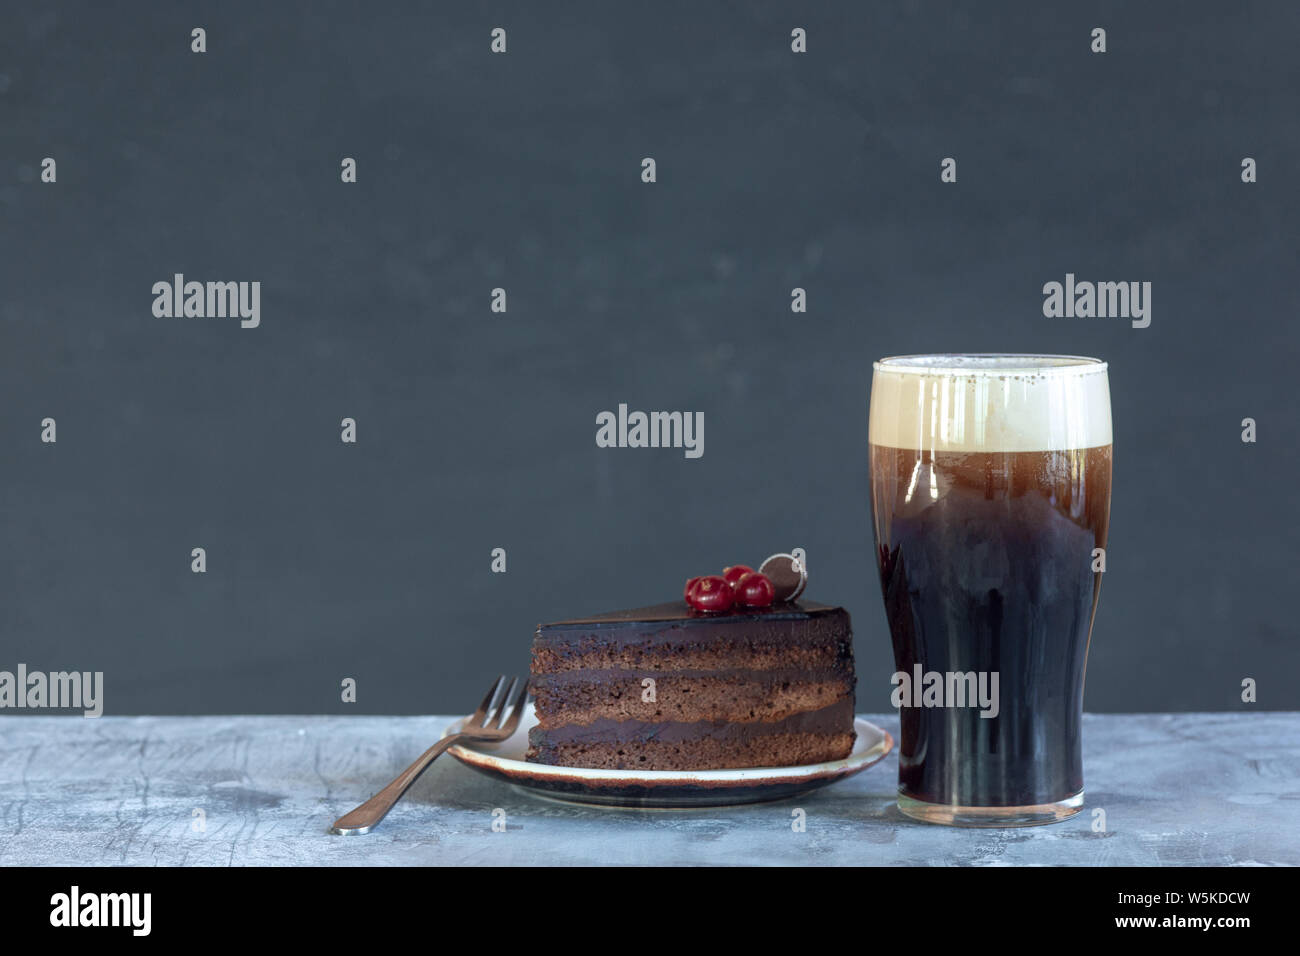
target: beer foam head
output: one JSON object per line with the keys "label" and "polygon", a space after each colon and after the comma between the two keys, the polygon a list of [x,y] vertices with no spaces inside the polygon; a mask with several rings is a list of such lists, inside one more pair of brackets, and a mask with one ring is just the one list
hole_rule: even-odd
{"label": "beer foam head", "polygon": [[1047,451],[1108,445],[1112,442],[1107,363],[1089,357],[1003,354],[938,354],[891,357],[875,362],[870,407],[869,440],[872,444],[912,450],[971,452]]}

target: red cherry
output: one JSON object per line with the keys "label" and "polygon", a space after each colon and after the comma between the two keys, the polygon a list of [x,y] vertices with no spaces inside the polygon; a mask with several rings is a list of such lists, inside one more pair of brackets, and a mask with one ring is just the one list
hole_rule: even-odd
{"label": "red cherry", "polygon": [[687,580],[684,590],[684,599],[689,602],[691,589],[700,578],[698,577],[693,577]]}
{"label": "red cherry", "polygon": [[737,585],[739,581],[745,574],[752,573],[753,569],[743,564],[724,568],[723,577],[728,584],[734,589]]}
{"label": "red cherry", "polygon": [[751,572],[741,577],[736,586],[736,599],[738,603],[750,607],[766,607],[773,603],[775,596],[775,589],[770,579],[758,572]]}
{"label": "red cherry", "polygon": [[725,611],[730,609],[735,599],[733,590],[722,576],[711,575],[696,578],[686,596],[688,604],[697,610],[706,611]]}

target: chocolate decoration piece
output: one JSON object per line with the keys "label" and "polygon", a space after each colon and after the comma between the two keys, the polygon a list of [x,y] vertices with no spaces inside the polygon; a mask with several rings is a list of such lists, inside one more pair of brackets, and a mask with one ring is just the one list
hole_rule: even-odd
{"label": "chocolate decoration piece", "polygon": [[769,557],[760,566],[759,571],[771,580],[775,590],[775,601],[786,602],[795,600],[802,594],[807,582],[807,575],[801,563],[797,563],[793,555],[786,553],[779,553]]}

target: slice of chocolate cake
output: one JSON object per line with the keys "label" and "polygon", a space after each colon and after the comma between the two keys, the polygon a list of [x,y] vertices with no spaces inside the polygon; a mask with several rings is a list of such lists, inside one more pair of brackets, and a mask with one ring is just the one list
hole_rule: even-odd
{"label": "slice of chocolate cake", "polygon": [[539,724],[530,730],[528,760],[553,765],[610,769],[689,770],[801,765],[843,758],[852,749],[855,680],[850,617],[844,609],[806,602],[706,613],[679,602],[542,625],[537,630],[532,649],[531,684]]}

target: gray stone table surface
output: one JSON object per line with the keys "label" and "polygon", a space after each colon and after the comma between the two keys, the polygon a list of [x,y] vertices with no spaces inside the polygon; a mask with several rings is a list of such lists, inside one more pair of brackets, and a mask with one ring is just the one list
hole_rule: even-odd
{"label": "gray stone table surface", "polygon": [[[450,717],[0,717],[0,865],[289,865],[847,864],[1300,865],[1300,713],[1250,714],[1088,715],[1085,720],[1087,808],[1061,824],[1024,829],[962,830],[915,823],[901,815],[894,804],[897,752],[853,779],[783,802],[722,809],[643,811],[589,808],[542,799],[484,777],[444,755],[372,835],[345,838],[327,835],[328,824],[384,784],[440,734]],[[795,806],[808,814],[805,833],[790,827]],[[897,716],[867,716],[897,736]],[[504,833],[491,829],[496,807],[506,811]],[[1093,808],[1105,810],[1105,830],[1095,833]]]}

